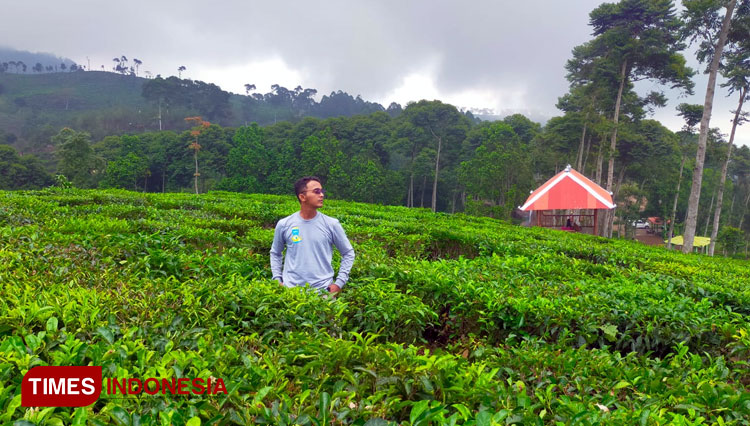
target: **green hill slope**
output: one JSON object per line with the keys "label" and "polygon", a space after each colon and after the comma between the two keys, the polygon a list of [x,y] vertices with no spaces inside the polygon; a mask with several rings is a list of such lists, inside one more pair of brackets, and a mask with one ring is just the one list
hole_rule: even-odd
{"label": "green hill slope", "polygon": [[[293,197],[214,193],[199,195],[49,189],[30,193],[0,193],[0,417],[3,423],[22,418],[34,423],[82,421],[125,424],[254,424],[477,424],[744,424],[750,416],[749,356],[750,270],[745,262],[676,253],[632,243],[546,230],[516,227],[485,218],[430,213],[422,210],[329,201],[322,211],[340,219],[357,254],[350,281],[336,301],[300,289],[286,290],[270,279],[268,254],[276,221],[298,209]],[[34,410],[19,408],[21,376],[33,365],[103,365],[105,377],[212,377],[226,380],[229,396],[142,395],[133,399],[119,399],[103,394],[95,405],[77,409]]]}
{"label": "green hill slope", "polygon": [[65,126],[92,133],[95,138],[128,131],[133,132],[158,128],[153,109],[141,96],[141,88],[145,79],[104,72],[71,72],[32,75],[4,73],[0,75],[0,130],[15,135],[14,146],[25,152],[43,152],[49,143],[49,138]]}
{"label": "green hill slope", "polygon": [[[144,86],[151,85],[151,93],[162,93],[161,124],[163,130],[183,131],[189,128],[186,117],[200,116],[222,126],[239,126],[254,122],[264,125],[285,121],[298,121],[307,116],[323,118],[371,113],[386,110],[381,105],[338,91],[322,97],[318,103],[314,98],[315,89],[289,90],[283,87],[276,87],[266,94],[254,93],[250,96],[231,94],[212,84],[170,77],[164,80],[158,78],[149,80],[132,75],[95,71],[32,73],[0,72],[0,144],[10,144],[22,152],[37,154],[43,158],[54,149],[48,142],[63,126],[90,133],[94,141],[100,140],[106,136],[160,130],[159,109],[154,97],[150,102],[142,96]],[[401,106],[392,104],[387,111],[392,117],[401,113]]]}
{"label": "green hill slope", "polygon": [[141,88],[145,79],[132,76],[128,76],[107,72],[70,72],[68,73],[50,73],[35,75],[4,73],[0,76],[4,89],[4,95],[11,98],[13,102],[39,110],[58,109],[70,111],[81,110],[87,110],[117,106],[139,107],[145,103],[141,95]]}

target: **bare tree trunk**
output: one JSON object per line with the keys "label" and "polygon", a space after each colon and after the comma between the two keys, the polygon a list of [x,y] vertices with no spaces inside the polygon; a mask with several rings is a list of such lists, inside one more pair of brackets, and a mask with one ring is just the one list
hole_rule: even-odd
{"label": "bare tree trunk", "polygon": [[407,199],[407,207],[414,207],[413,190],[413,185],[414,175],[413,170],[410,175],[410,179],[409,183]]}
{"label": "bare tree trunk", "polygon": [[673,236],[674,226],[676,218],[676,214],[677,206],[679,195],[680,187],[682,179],[684,166],[685,164],[686,158],[683,154],[681,163],[679,177],[675,195],[671,217],[669,230],[668,235],[667,248],[671,249],[672,245],[671,241]]}
{"label": "bare tree trunk", "polygon": [[581,167],[583,168],[579,171],[585,175],[586,175],[585,171],[588,157],[589,155],[591,144],[591,135],[589,135],[587,139],[587,141],[583,161]]}
{"label": "bare tree trunk", "polygon": [[[624,175],[627,166],[623,166],[620,171],[618,177],[613,196],[613,201],[617,199]],[[614,216],[614,210],[610,210],[611,214],[609,219],[610,221],[608,225],[608,237],[611,238],[612,236],[613,226],[615,214]]]}
{"label": "bare tree trunk", "polygon": [[746,212],[747,210],[748,204],[750,201],[750,191],[749,191],[747,196],[745,199],[744,206],[741,215],[740,221],[738,227],[741,231]]}
{"label": "bare tree trunk", "polygon": [[166,170],[163,170],[162,177],[162,193],[166,192],[165,191],[165,176]]}
{"label": "bare tree trunk", "polygon": [[727,219],[727,223],[731,224],[734,218],[734,208],[737,192],[736,187],[733,191],[733,195],[732,200],[730,207],[729,218]]}
{"label": "bare tree trunk", "polygon": [[[613,121],[614,126],[610,142],[607,176],[606,191],[612,192],[614,181],[614,166],[619,118],[623,90],[626,80],[627,64],[627,60],[624,60],[621,66],[620,75],[620,83],[616,100]],[[614,212],[613,210],[605,210],[605,225],[604,236],[611,236]]]}
{"label": "bare tree trunk", "polygon": [[714,216],[713,228],[711,234],[711,239],[709,247],[709,256],[713,256],[714,253],[715,241],[717,237],[723,200],[724,189],[728,167],[730,161],[736,129],[746,93],[745,88],[741,88],[739,92],[740,96],[740,100],[735,115],[728,145],[728,150],[726,159],[722,167],[717,197],[717,205]]}
{"label": "bare tree trunk", "polygon": [[696,228],[702,181],[705,156],[716,81],[717,73],[729,29],[736,0],[729,0],[719,37],[709,69],[709,76],[704,103],[703,115],[700,124],[700,131],[692,184],[688,207],[684,237],[683,253],[692,253]]}
{"label": "bare tree trunk", "polygon": [[195,194],[199,194],[198,185],[198,175],[199,177],[198,167],[197,150],[194,150],[194,154],[195,168],[194,178]]}
{"label": "bare tree trunk", "polygon": [[438,143],[438,147],[436,157],[435,170],[435,174],[433,184],[432,197],[431,208],[433,212],[436,212],[437,185],[438,181],[439,167],[440,156],[442,143],[442,137],[439,137],[430,129],[432,133],[437,139]]}
{"label": "bare tree trunk", "polygon": [[458,193],[459,192],[454,190],[453,198],[452,199],[452,203],[451,214],[454,214],[456,209],[456,198]]}
{"label": "bare tree trunk", "polygon": [[602,185],[603,161],[603,148],[604,140],[600,141],[599,149],[597,157],[597,166],[596,171],[595,180],[598,185]]}
{"label": "bare tree trunk", "polygon": [[[604,146],[605,141],[603,138],[600,142],[599,147],[597,158],[596,169],[596,174],[595,179],[598,186],[603,184],[602,178],[603,172]],[[604,231],[607,226],[597,226],[598,233],[594,234],[596,235],[605,236]],[[607,219],[606,213],[602,213],[598,219],[600,223]]]}
{"label": "bare tree trunk", "polygon": [[159,131],[161,131],[163,130],[162,125],[162,114],[161,103],[161,99],[159,99],[158,110],[159,127]]}
{"label": "bare tree trunk", "polygon": [[583,162],[583,154],[585,146],[585,140],[587,128],[588,113],[587,112],[584,120],[584,124],[580,141],[578,153],[576,166],[576,170],[582,171],[581,167]]}
{"label": "bare tree trunk", "polygon": [[715,198],[715,194],[712,194],[712,197],[710,202],[708,214],[706,220],[706,224],[704,228],[704,236],[708,233],[709,223],[710,225],[711,219],[711,214],[713,210],[714,202]]}
{"label": "bare tree trunk", "polygon": [[409,192],[407,200],[407,207],[414,207],[414,186],[413,182],[414,178],[414,163],[416,155],[416,145],[412,145],[411,162],[410,161],[411,167],[410,179],[409,188]]}
{"label": "bare tree trunk", "polygon": [[423,183],[421,191],[421,195],[420,208],[423,208],[424,206],[424,196],[426,184],[427,177],[425,174],[423,181]]}

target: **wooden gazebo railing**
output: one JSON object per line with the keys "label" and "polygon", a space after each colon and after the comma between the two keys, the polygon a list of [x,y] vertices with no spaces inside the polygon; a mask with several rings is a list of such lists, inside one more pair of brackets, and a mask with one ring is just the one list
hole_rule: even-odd
{"label": "wooden gazebo railing", "polygon": [[[598,234],[598,210],[615,208],[611,194],[600,186],[573,169],[568,165],[565,169],[550,179],[530,194],[525,204],[519,208],[523,211],[533,211],[535,218],[531,223],[537,226],[580,231],[589,228],[593,234]],[[579,211],[574,214],[570,211]]]}

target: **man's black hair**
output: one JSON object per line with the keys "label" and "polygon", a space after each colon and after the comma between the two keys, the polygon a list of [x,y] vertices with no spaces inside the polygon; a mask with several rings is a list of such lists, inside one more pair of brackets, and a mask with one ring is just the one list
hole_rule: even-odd
{"label": "man's black hair", "polygon": [[307,184],[311,181],[315,181],[322,184],[319,178],[315,176],[306,176],[297,180],[294,185],[295,194],[299,200],[298,195],[304,191],[305,191]]}

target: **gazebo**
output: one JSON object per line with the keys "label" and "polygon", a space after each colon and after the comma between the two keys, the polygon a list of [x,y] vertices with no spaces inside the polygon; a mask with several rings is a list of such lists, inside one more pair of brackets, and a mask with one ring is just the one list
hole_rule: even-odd
{"label": "gazebo", "polygon": [[[616,207],[612,199],[612,194],[568,165],[565,169],[550,179],[531,193],[524,205],[519,207],[521,211],[529,211],[536,212],[535,226],[572,230],[577,227],[584,228],[592,228],[593,234],[597,235],[598,227],[597,221],[598,217],[597,211],[603,209],[610,210]],[[593,210],[593,214],[580,214],[554,213],[555,210]],[[567,219],[571,220],[573,227],[567,225]]]}
{"label": "gazebo", "polygon": [[[710,244],[711,240],[710,237],[695,236],[693,244],[694,251],[698,249],[705,253],[706,249]],[[672,237],[671,244],[674,246],[680,246],[684,245],[684,240],[682,235]],[[664,240],[665,244],[667,244],[669,240]]]}

